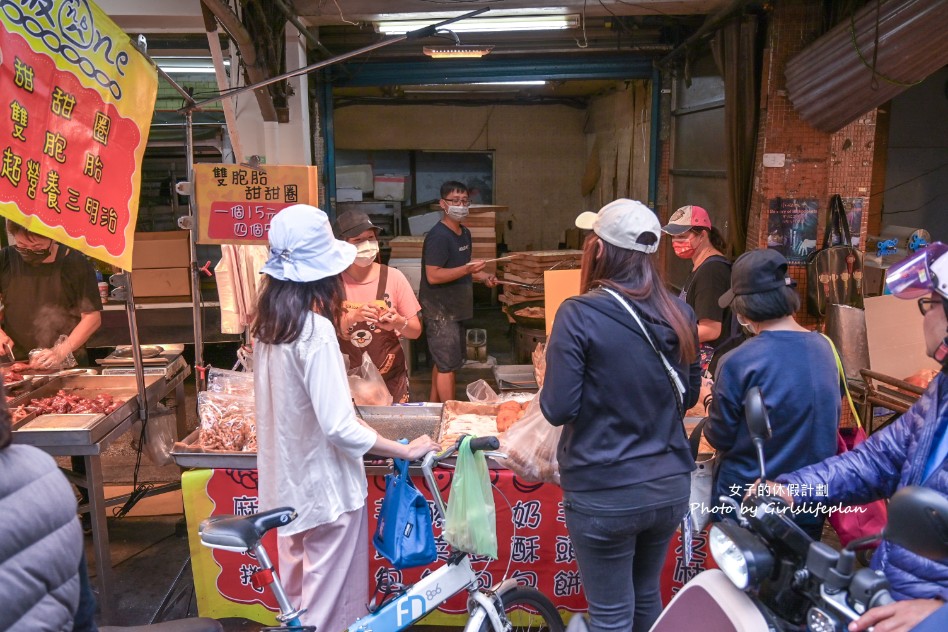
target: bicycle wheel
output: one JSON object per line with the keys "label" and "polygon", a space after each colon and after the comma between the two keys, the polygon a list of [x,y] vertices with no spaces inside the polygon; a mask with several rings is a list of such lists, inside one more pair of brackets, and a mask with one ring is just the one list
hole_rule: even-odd
{"label": "bicycle wheel", "polygon": [[[514,631],[545,632],[564,632],[564,626],[561,617],[552,602],[542,593],[536,589],[524,586],[519,586],[500,595],[503,602],[504,611]],[[480,632],[494,632],[489,620],[485,620],[480,627]]]}

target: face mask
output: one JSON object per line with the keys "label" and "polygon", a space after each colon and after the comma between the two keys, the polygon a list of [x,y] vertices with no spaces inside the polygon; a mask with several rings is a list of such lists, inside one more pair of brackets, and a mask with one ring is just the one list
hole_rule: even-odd
{"label": "face mask", "polygon": [[41,250],[36,250],[22,249],[16,246],[16,250],[27,265],[38,265],[51,255],[51,247]]}
{"label": "face mask", "polygon": [[750,324],[742,321],[739,317],[737,319],[738,323],[744,330],[748,335],[752,336],[756,336],[757,332],[753,330]]}
{"label": "face mask", "polygon": [[448,206],[447,215],[453,219],[459,221],[465,218],[469,215],[469,208],[465,206]]}
{"label": "face mask", "polygon": [[692,244],[690,238],[683,240],[673,240],[672,244],[675,253],[679,258],[688,259],[692,258],[695,253],[696,249]]}
{"label": "face mask", "polygon": [[357,247],[357,254],[354,263],[361,267],[369,267],[375,260],[379,252],[379,245],[377,241],[373,240],[369,240],[359,244]]}

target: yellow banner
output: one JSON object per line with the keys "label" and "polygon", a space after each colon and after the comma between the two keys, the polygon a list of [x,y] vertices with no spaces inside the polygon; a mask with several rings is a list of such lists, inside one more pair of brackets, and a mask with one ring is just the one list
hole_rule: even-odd
{"label": "yellow banner", "polygon": [[149,61],[136,50],[129,38],[96,5],[87,0],[46,0],[39,2],[0,0],[0,209],[0,215],[102,261],[130,270],[140,191],[141,163],[146,144],[157,92],[157,73]]}

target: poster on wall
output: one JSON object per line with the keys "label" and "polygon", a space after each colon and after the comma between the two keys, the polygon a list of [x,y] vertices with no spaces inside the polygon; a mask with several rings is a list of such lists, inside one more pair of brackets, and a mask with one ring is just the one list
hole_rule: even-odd
{"label": "poster on wall", "polygon": [[318,181],[316,166],[269,165],[257,168],[232,164],[194,164],[194,173],[198,231],[197,244],[251,244],[266,245],[271,220],[281,209],[298,204],[317,206]]}
{"label": "poster on wall", "polygon": [[133,241],[138,211],[142,157],[145,149],[157,92],[157,71],[124,34],[96,5],[87,0],[48,0],[41,2],[0,2],[0,161],[0,214],[27,228],[95,258],[131,271]]}
{"label": "poster on wall", "polygon": [[786,257],[790,263],[804,263],[808,254],[815,250],[817,245],[818,201],[814,198],[775,198],[770,201],[769,208],[767,232],[767,247],[777,250]]}

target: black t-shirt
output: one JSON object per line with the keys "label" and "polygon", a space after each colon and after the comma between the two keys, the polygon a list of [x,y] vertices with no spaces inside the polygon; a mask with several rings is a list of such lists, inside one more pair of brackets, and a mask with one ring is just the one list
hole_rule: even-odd
{"label": "black t-shirt", "polygon": [[715,321],[722,323],[721,335],[717,339],[707,342],[714,348],[729,337],[728,326],[728,319],[724,318],[727,311],[719,306],[718,300],[730,287],[730,279],[731,269],[730,264],[725,258],[715,255],[707,259],[695,270],[690,273],[685,282],[680,295],[692,308],[699,323],[704,319]]}
{"label": "black t-shirt", "polygon": [[424,241],[421,262],[422,273],[419,290],[419,298],[425,319],[462,321],[473,317],[473,277],[469,274],[445,284],[430,284],[427,279],[426,266],[430,265],[448,269],[462,267],[471,261],[472,249],[472,238],[470,230],[461,225],[461,235],[456,234],[442,222],[438,222],[427,234]]}
{"label": "black t-shirt", "polygon": [[88,259],[80,253],[60,244],[54,262],[35,265],[27,265],[12,246],[0,250],[0,295],[4,304],[2,329],[14,340],[14,354],[17,359],[26,360],[30,350],[37,348],[48,348],[54,345],[60,335],[69,335],[79,322],[82,313],[103,310],[94,269]]}

